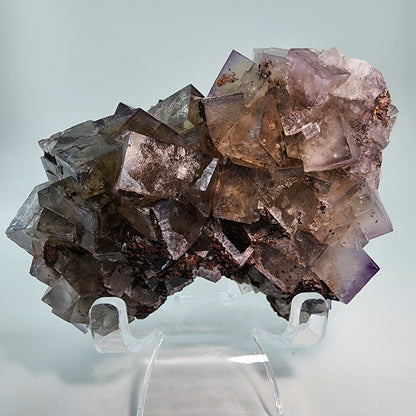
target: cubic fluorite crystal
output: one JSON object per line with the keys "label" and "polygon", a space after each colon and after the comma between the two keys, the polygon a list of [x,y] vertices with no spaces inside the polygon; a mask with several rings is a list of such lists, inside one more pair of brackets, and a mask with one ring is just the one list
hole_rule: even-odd
{"label": "cubic fluorite crystal", "polygon": [[102,296],[118,296],[125,300],[130,318],[144,318],[162,305],[168,296],[181,290],[199,276],[215,282],[224,276],[263,293],[278,314],[287,318],[292,297],[301,292],[315,291],[327,298],[348,303],[379,269],[363,248],[370,239],[392,231],[392,225],[377,193],[382,151],[386,146],[397,114],[382,74],[365,61],[345,57],[334,48],[327,51],[267,48],[255,50],[254,62],[233,50],[206,98],[191,84],[146,111],[119,104],[114,115],[95,121],[87,121],[39,142],[44,154],[42,160],[49,182],[35,187],[7,230],[7,235],[34,257],[30,273],[49,286],[43,299],[59,317],[77,325],[88,324],[88,311],[93,301]]}

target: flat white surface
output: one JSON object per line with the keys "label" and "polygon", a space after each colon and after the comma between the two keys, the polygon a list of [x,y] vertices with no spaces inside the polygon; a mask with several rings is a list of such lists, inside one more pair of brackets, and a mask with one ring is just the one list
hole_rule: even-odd
{"label": "flat white surface", "polygon": [[[415,281],[414,270],[415,199],[414,75],[415,3],[409,0],[385,1],[238,1],[234,0],[210,1],[111,1],[3,0],[0,5],[0,176],[2,190],[0,230],[4,230],[34,185],[46,180],[39,158],[41,154],[36,141],[87,119],[96,119],[112,113],[119,101],[145,109],[189,83],[193,83],[205,95],[232,48],[250,57],[255,47],[313,47],[325,50],[335,45],[343,54],[368,60],[381,70],[388,82],[394,103],[401,111],[389,145],[384,155],[383,176],[380,194],[396,228],[394,233],[372,241],[366,249],[382,269],[348,306],[335,304],[331,315],[326,339],[317,349],[293,351],[273,358],[287,415],[416,415],[414,396],[416,389]],[[132,364],[129,358],[96,355],[89,339],[53,315],[40,300],[45,287],[29,275],[30,257],[1,234],[0,373],[0,415],[116,415],[119,402],[126,400],[126,390],[113,392],[112,386]],[[95,380],[107,377],[106,385],[97,385]]]}

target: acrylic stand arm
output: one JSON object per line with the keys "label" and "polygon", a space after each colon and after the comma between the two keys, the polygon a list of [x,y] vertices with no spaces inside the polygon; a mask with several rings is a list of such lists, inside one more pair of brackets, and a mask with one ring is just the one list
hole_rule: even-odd
{"label": "acrylic stand arm", "polygon": [[89,315],[90,328],[96,350],[101,353],[124,353],[131,352],[138,353],[153,344],[156,345],[160,344],[162,339],[162,330],[156,329],[143,338],[137,338],[132,335],[129,324],[126,306],[125,302],[121,299],[116,297],[103,297],[96,300],[90,308]]}
{"label": "acrylic stand arm", "polygon": [[[251,328],[230,347],[222,332],[213,343],[211,333],[209,338],[199,336],[199,340],[207,344],[196,347],[195,337],[187,345],[183,333],[166,334],[160,329],[156,329],[141,337],[134,337],[130,329],[124,300],[113,297],[99,299],[90,308],[90,327],[96,351],[103,353],[139,353],[149,348],[152,350],[143,379],[140,384],[136,414],[140,416],[144,415],[145,403],[150,402],[146,407],[146,416],[163,414],[176,415],[189,415],[183,408],[189,406],[189,414],[209,415],[258,414],[268,408],[266,414],[282,416],[283,412],[280,396],[273,370],[264,346],[268,346],[269,356],[275,349],[311,346],[320,341],[324,336],[327,324],[329,305],[321,295],[313,293],[304,293],[296,296],[292,302],[290,318],[286,329],[282,333],[258,327]],[[171,391],[172,385],[179,389],[182,384],[185,391],[174,393],[175,400],[188,394],[187,402],[172,404],[168,409],[162,409],[163,403],[169,403],[170,397],[160,397],[163,391]],[[196,385],[200,384],[202,379],[207,384],[200,388],[202,393],[199,398],[198,389],[194,391]],[[242,338],[251,339],[251,345],[243,346]],[[254,395],[248,392],[254,385],[256,390]],[[153,390],[148,388],[151,382],[157,385]],[[230,386],[234,387],[239,386],[237,391],[230,391]],[[252,399],[256,394],[264,396],[258,399]],[[229,401],[233,395],[233,403],[220,405]],[[222,400],[217,399],[221,394],[225,395]],[[169,384],[169,389],[163,388],[164,384]],[[213,403],[218,407],[213,410]],[[171,371],[173,362],[175,370]],[[175,412],[174,407],[181,410]],[[245,392],[242,398],[241,391]]]}
{"label": "acrylic stand arm", "polygon": [[290,347],[307,347],[316,344],[321,341],[325,334],[327,326],[328,316],[330,305],[320,294],[314,293],[302,293],[295,296],[292,302],[290,316],[288,324],[284,332],[279,334],[259,327],[253,328],[253,336],[257,338],[266,340],[277,348]]}

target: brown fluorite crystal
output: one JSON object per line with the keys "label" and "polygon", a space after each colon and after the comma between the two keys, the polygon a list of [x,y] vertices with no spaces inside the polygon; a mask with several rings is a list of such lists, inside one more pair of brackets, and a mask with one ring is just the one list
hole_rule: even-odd
{"label": "brown fluorite crystal", "polygon": [[199,276],[215,282],[224,276],[263,293],[279,315],[287,317],[292,298],[302,291],[320,292],[326,298],[349,302],[379,269],[362,248],[368,240],[391,231],[392,226],[377,193],[382,151],[387,145],[397,111],[392,104],[383,75],[367,62],[342,56],[335,48],[327,51],[270,48],[255,50],[254,62],[233,50],[206,98],[191,84],[146,111],[119,104],[114,115],[77,125],[40,142],[48,182],[35,187],[7,230],[8,236],[33,256],[31,274],[50,286],[43,299],[58,316],[77,325],[88,323],[88,310],[95,299],[104,296],[118,296],[125,300],[130,318],[144,318],[161,306],[169,295],[181,290]]}

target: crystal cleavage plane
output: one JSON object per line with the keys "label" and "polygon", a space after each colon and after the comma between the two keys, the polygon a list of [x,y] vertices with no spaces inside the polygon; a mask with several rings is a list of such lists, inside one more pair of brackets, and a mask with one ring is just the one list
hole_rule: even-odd
{"label": "crystal cleavage plane", "polygon": [[199,276],[215,282],[225,276],[265,294],[273,309],[287,319],[292,298],[300,292],[317,291],[327,298],[348,303],[379,269],[363,249],[370,239],[392,231],[392,224],[377,193],[382,155],[397,115],[383,76],[370,63],[344,56],[335,48],[329,50],[268,48],[255,50],[254,62],[233,50],[206,98],[190,84],[146,111],[120,103],[114,115],[77,125],[39,142],[48,182],[35,187],[7,229],[7,236],[33,256],[30,273],[49,287],[42,300],[52,307],[52,312],[79,327],[88,324],[88,311],[94,300],[104,296],[117,296],[126,301],[129,317],[143,319],[161,306],[169,296],[181,290]]}

